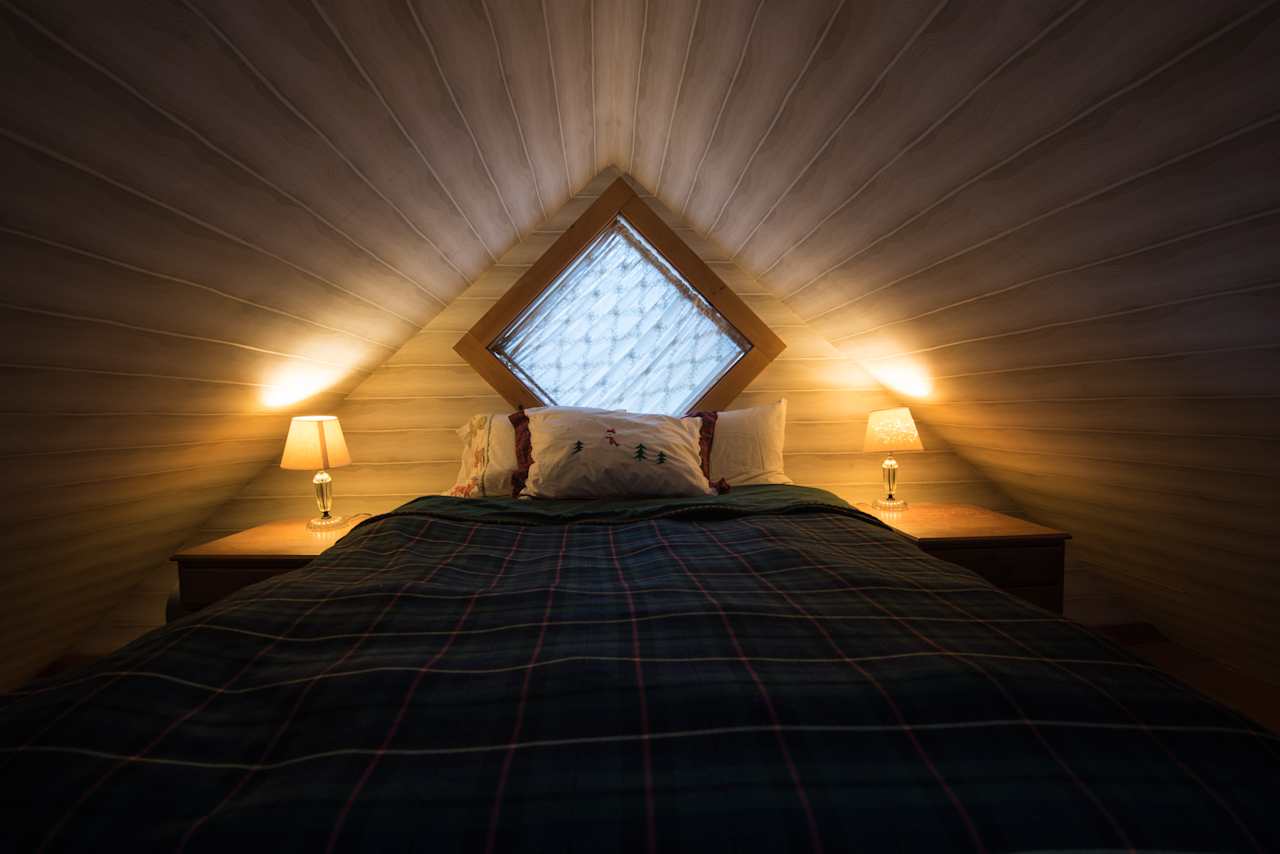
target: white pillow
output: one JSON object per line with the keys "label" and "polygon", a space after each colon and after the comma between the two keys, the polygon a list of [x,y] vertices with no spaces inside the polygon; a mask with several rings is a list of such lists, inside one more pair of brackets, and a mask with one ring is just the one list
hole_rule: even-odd
{"label": "white pillow", "polygon": [[524,494],[550,498],[602,498],[692,496],[715,494],[701,468],[699,449],[699,421],[662,415],[649,415],[552,407],[527,411],[531,463]]}
{"label": "white pillow", "polygon": [[507,413],[476,414],[456,430],[463,443],[461,465],[455,485],[445,494],[456,497],[511,497],[513,493],[512,477],[517,467],[514,429]]}
{"label": "white pillow", "polygon": [[785,473],[783,454],[786,419],[786,399],[771,404],[743,409],[719,411],[715,415],[710,447],[709,478],[713,483],[723,479],[730,487],[766,484],[789,484],[793,482]]}

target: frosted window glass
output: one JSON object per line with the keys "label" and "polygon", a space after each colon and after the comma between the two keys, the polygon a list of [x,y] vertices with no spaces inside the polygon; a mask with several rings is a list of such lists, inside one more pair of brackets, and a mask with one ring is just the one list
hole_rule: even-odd
{"label": "frosted window glass", "polygon": [[751,347],[750,343],[633,229],[620,217],[588,246],[567,269],[488,348],[517,376],[547,403],[680,415],[688,411]]}

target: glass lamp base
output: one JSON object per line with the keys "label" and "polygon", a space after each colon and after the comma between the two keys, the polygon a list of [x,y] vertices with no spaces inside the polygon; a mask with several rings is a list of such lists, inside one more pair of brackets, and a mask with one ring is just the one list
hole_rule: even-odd
{"label": "glass lamp base", "polygon": [[872,502],[872,506],[876,509],[884,510],[899,511],[904,510],[908,508],[908,503],[904,500],[893,498],[878,498]]}
{"label": "glass lamp base", "polygon": [[314,531],[326,531],[340,528],[347,524],[347,517],[326,515],[309,520],[307,524],[307,529]]}

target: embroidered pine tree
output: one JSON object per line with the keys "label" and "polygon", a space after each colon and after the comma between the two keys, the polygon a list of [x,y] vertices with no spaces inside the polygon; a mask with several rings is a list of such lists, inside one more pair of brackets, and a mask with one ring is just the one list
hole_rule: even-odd
{"label": "embroidered pine tree", "polygon": [[664,451],[660,450],[656,456],[656,463],[659,465],[663,464],[667,461],[667,457]]}
{"label": "embroidered pine tree", "polygon": [[636,461],[645,461],[647,458],[647,447],[643,444],[637,444],[633,456]]}
{"label": "embroidered pine tree", "polygon": [[575,454],[579,453],[584,449],[584,444],[580,439],[573,444],[571,453]]}

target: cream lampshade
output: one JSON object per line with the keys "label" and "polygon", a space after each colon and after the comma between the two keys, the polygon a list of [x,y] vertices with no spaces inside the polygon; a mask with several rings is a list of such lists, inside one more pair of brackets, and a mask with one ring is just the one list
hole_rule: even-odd
{"label": "cream lampshade", "polygon": [[311,530],[322,530],[337,527],[345,523],[345,518],[332,516],[332,479],[326,470],[350,464],[351,458],[337,417],[330,415],[297,416],[292,419],[280,465],[285,470],[317,470],[313,479],[316,501],[321,515],[307,523]]}
{"label": "cream lampshade", "polygon": [[864,452],[886,452],[886,457],[882,465],[882,472],[885,496],[873,502],[874,508],[890,510],[905,510],[908,504],[895,496],[898,463],[893,456],[894,451],[918,451],[924,449],[909,408],[900,407],[886,410],[872,411],[869,415],[867,429],[864,441]]}

